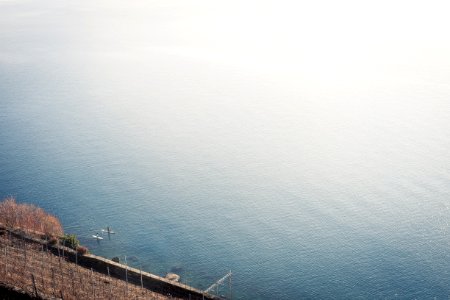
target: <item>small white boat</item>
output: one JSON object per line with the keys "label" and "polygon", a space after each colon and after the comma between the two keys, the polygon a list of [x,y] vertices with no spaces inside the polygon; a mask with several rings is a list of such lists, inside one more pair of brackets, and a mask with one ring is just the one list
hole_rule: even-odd
{"label": "small white boat", "polygon": [[103,240],[103,237],[101,237],[97,235],[92,235],[92,237],[98,240]]}
{"label": "small white boat", "polygon": [[105,232],[109,234],[115,234],[115,232],[111,230],[105,229],[100,230],[103,232]]}

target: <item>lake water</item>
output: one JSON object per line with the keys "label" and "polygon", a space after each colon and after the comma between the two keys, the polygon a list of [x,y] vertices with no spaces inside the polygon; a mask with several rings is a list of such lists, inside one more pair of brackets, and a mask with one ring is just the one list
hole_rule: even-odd
{"label": "lake water", "polygon": [[[266,36],[243,17],[248,10],[232,0],[229,5],[201,1],[186,3],[100,1],[73,3],[66,1],[0,1],[0,197],[15,196],[19,202],[34,203],[59,216],[67,233],[75,233],[93,253],[107,257],[127,255],[129,264],[160,275],[175,271],[188,283],[203,290],[232,269],[234,299],[414,299],[448,299],[450,288],[450,60],[439,40],[427,40],[429,46],[407,51],[413,44],[386,44],[370,52],[374,45],[324,48],[336,42],[332,33],[325,44],[305,35],[292,45],[291,36],[279,38],[282,30],[260,21],[272,12],[271,8],[254,13]],[[118,233],[98,243],[89,237],[109,225]],[[289,34],[296,36],[296,21],[287,25]],[[221,22],[228,17],[241,23],[229,22],[230,29]],[[431,26],[440,26],[438,14]],[[275,38],[277,46],[270,45]]]}

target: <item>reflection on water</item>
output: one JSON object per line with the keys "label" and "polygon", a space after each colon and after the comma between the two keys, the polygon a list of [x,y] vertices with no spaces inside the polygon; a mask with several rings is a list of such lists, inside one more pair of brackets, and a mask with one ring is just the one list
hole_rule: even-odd
{"label": "reflection on water", "polygon": [[[227,5],[211,2],[163,4],[149,3],[35,3],[24,1],[0,2],[0,196],[14,195],[21,201],[33,202],[60,216],[67,232],[74,233],[96,254],[127,259],[130,265],[161,275],[171,272],[180,273],[182,281],[204,289],[232,269],[234,296],[241,299],[360,298],[445,298],[450,291],[448,243],[450,162],[448,158],[450,146],[449,59],[442,55],[446,41],[419,33],[414,41],[405,38],[390,51],[387,42],[399,29],[393,17],[379,29],[371,27],[371,21],[360,21],[365,30],[388,32],[392,25],[394,34],[364,36],[362,45],[351,38],[355,32],[318,28],[316,36],[299,27],[302,23],[319,26],[311,17],[296,21],[295,14],[277,10],[276,4],[261,4],[250,23],[246,14],[256,7],[232,2]],[[118,232],[98,242],[90,237],[108,225]],[[426,36],[431,47],[401,52]],[[360,17],[345,12],[345,5],[337,10],[354,21]],[[316,13],[322,8],[316,5],[301,7]],[[225,27],[224,20],[233,15],[237,21]],[[273,27],[264,21],[270,17],[278,21]],[[346,22],[336,25],[338,29],[352,28]],[[442,21],[438,13],[430,28]],[[411,12],[420,12],[420,7],[410,6]]]}

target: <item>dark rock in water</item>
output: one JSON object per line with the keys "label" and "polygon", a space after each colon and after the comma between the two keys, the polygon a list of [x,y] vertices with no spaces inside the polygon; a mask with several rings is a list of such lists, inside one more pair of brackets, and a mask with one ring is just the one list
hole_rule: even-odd
{"label": "dark rock in water", "polygon": [[113,257],[112,260],[113,261],[117,263],[120,263],[120,261],[119,257]]}
{"label": "dark rock in water", "polygon": [[180,280],[180,276],[174,273],[168,273],[165,277],[166,279],[177,282]]}

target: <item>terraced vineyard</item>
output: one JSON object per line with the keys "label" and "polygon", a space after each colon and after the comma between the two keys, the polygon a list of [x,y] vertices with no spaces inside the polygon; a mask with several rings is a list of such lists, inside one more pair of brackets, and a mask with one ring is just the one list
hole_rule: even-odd
{"label": "terraced vineyard", "polygon": [[33,297],[45,299],[55,298],[68,299],[156,299],[160,300],[167,299],[180,299],[157,293],[133,284],[84,268],[66,260],[62,255],[56,255],[46,250],[45,245],[27,242],[17,237],[10,235],[7,231],[3,231],[0,237],[0,284],[18,289]]}

